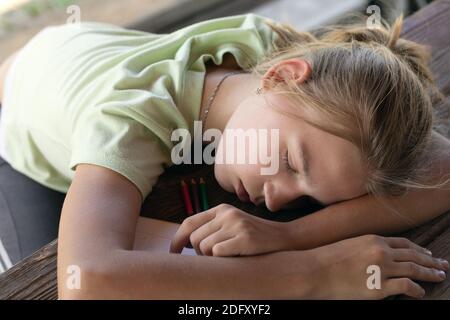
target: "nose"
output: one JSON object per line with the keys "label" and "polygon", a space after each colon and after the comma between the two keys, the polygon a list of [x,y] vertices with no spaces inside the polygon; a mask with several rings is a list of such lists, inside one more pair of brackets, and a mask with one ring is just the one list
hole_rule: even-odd
{"label": "nose", "polygon": [[287,181],[273,180],[271,181],[267,181],[264,185],[264,190],[266,205],[267,209],[272,212],[275,212],[288,207],[288,205],[296,200],[301,197],[305,195],[300,186],[290,183],[285,183]]}

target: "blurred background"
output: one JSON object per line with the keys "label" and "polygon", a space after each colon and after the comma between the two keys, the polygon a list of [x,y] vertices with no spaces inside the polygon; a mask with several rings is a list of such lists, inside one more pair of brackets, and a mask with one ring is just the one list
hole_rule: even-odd
{"label": "blurred background", "polygon": [[401,13],[408,16],[432,1],[430,0],[382,0],[376,1],[354,0],[197,0],[0,0],[0,62],[5,59],[8,55],[22,46],[35,34],[45,26],[66,23],[70,17],[78,14],[82,21],[100,21],[156,33],[167,33],[195,22],[217,17],[252,12],[269,17],[281,22],[289,23],[301,30],[310,30],[316,27],[338,21],[342,16],[350,12],[358,12],[366,14],[367,7],[374,4],[379,6],[381,10],[381,16],[389,22]]}

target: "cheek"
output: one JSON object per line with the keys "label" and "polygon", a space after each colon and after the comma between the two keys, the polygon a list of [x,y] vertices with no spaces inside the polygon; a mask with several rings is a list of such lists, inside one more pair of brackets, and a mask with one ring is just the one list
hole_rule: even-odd
{"label": "cheek", "polygon": [[214,172],[215,178],[220,186],[225,190],[229,192],[234,192],[233,184],[232,179],[233,173],[233,169],[231,165],[227,164],[225,160],[218,161],[218,159],[225,159],[224,156],[222,147],[223,145],[223,139],[220,139],[219,143],[216,150],[216,154],[215,158],[216,160],[214,163]]}
{"label": "cheek", "polygon": [[216,180],[220,186],[222,188],[228,192],[232,192],[235,190],[233,190],[231,181],[228,181],[229,177],[229,176],[226,172],[226,165],[224,164],[214,164],[214,175]]}
{"label": "cheek", "polygon": [[[222,188],[229,192],[235,192],[234,186],[239,179],[246,181],[254,181],[259,174],[261,165],[259,163],[253,164],[247,163],[243,164],[233,163],[227,163],[226,156],[226,150],[223,149],[225,145],[224,140],[225,139],[221,139],[218,145],[216,153],[216,160],[214,163],[214,172],[215,178],[219,184]],[[246,160],[249,161],[248,154]],[[260,161],[257,157],[256,162]]]}

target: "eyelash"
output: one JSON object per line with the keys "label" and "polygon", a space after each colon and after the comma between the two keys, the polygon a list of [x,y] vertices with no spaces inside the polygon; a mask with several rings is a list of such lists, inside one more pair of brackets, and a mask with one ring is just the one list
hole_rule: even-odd
{"label": "eyelash", "polygon": [[297,171],[292,168],[289,164],[288,157],[288,150],[286,150],[285,155],[283,158],[283,162],[285,163],[286,168],[290,171],[294,173],[297,173]]}

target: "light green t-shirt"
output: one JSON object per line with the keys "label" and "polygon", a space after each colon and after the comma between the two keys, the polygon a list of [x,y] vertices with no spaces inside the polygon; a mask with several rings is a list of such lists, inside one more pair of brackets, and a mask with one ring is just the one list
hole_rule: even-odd
{"label": "light green t-shirt", "polygon": [[15,169],[45,186],[66,193],[73,178],[76,165],[82,163],[94,164],[109,168],[123,175],[136,185],[144,199],[150,193],[160,174],[171,165],[171,149],[177,142],[171,142],[172,131],[177,128],[186,128],[193,134],[194,120],[198,120],[207,61],[212,59],[216,65],[221,64],[225,53],[230,52],[242,68],[255,64],[262,55],[273,48],[277,35],[265,22],[267,18],[252,13],[208,20],[191,25],[168,34],[156,34],[126,29],[109,24],[90,22],[47,27],[35,36],[21,51],[8,78],[10,90],[5,104],[6,112],[2,121],[6,159]]}

